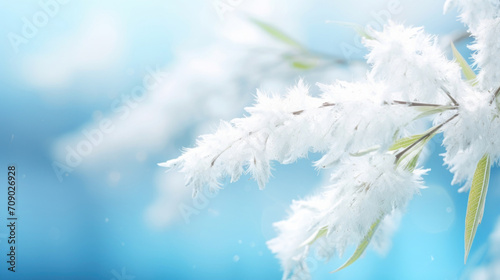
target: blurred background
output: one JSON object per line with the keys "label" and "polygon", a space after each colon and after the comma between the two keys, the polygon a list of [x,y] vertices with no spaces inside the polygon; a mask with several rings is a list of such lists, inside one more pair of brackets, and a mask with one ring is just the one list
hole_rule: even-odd
{"label": "blurred background", "polygon": [[[17,260],[15,273],[7,271],[7,186],[0,189],[0,279],[281,279],[282,272],[278,261],[264,243],[275,236],[272,223],[284,219],[291,201],[305,197],[324,182],[324,175],[310,166],[317,154],[288,166],[274,165],[273,177],[265,190],[259,191],[256,183],[247,177],[234,184],[227,182],[218,194],[205,193],[193,200],[180,175],[158,167],[157,163],[179,156],[182,148],[193,146],[198,135],[213,131],[221,119],[227,120],[244,115],[243,108],[251,104],[257,88],[269,93],[283,93],[301,78],[311,85],[312,93],[318,93],[315,83],[333,83],[337,79],[356,81],[368,71],[363,57],[366,53],[357,34],[350,28],[334,22],[349,22],[378,29],[389,20],[424,27],[428,33],[439,35],[443,48],[451,58],[449,44],[453,39],[465,57],[471,56],[466,47],[470,40],[461,38],[467,29],[456,20],[456,11],[443,15],[443,1],[378,0],[374,1],[300,0],[211,0],[175,1],[171,0],[131,1],[74,1],[64,0],[16,1],[0,0],[0,62],[1,101],[0,106],[0,166],[7,179],[7,165],[15,165],[17,169]],[[312,257],[310,262],[313,279],[500,279],[500,224],[497,219],[500,209],[494,206],[500,201],[499,173],[493,169],[483,222],[478,230],[468,263],[463,265],[463,236],[467,194],[456,193],[459,186],[450,186],[452,175],[442,165],[439,135],[430,144],[425,166],[433,170],[425,177],[428,188],[411,202],[392,240],[392,247],[382,256],[368,248],[366,255],[350,267],[333,275],[329,273],[345,261],[354,248],[342,258],[324,262]]]}

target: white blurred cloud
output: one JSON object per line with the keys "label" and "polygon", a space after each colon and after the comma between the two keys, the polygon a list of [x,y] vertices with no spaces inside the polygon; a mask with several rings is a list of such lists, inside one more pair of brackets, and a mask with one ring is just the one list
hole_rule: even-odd
{"label": "white blurred cloud", "polygon": [[172,173],[165,177],[162,171],[162,174],[157,176],[156,180],[156,184],[158,191],[158,195],[156,199],[145,211],[144,218],[148,226],[155,229],[162,229],[182,220],[182,216],[179,209],[180,205],[190,200],[192,191],[188,188],[184,187],[184,179],[182,175]]}
{"label": "white blurred cloud", "polygon": [[32,85],[41,89],[50,89],[65,88],[80,75],[86,72],[95,71],[99,72],[107,69],[113,66],[117,59],[121,56],[123,49],[124,33],[118,19],[113,13],[107,12],[94,12],[86,16],[76,33],[63,38],[59,38],[37,49],[37,51],[27,55],[23,58],[21,70],[26,81]]}
{"label": "white blurred cloud", "polygon": [[[214,40],[198,48],[177,50],[174,63],[162,70],[164,79],[156,87],[145,94],[145,98],[128,109],[128,114],[115,110],[114,103],[125,104],[121,99],[132,93],[127,92],[111,102],[109,111],[72,132],[62,136],[54,143],[53,154],[56,161],[64,163],[68,155],[68,147],[76,150],[79,144],[86,139],[84,131],[96,130],[104,117],[113,123],[113,132],[103,133],[104,137],[88,154],[82,156],[82,161],[72,170],[75,172],[94,175],[113,166],[122,165],[155,168],[154,163],[141,161],[137,156],[148,159],[166,147],[181,148],[173,144],[173,140],[184,136],[190,131],[196,134],[211,132],[220,119],[227,120],[241,115],[242,108],[250,103],[257,88],[277,89],[282,93],[302,76],[312,83],[317,82],[332,82],[336,79],[355,79],[363,75],[366,68],[358,65],[350,69],[331,65],[315,72],[301,72],[287,64],[274,52],[262,51],[271,48],[279,51],[287,47],[270,38],[246,19],[234,16],[221,23],[215,22],[211,30]],[[178,206],[183,203],[187,205],[192,204],[191,190],[184,188],[184,183],[179,174],[170,173],[162,174],[161,179],[157,180],[158,196],[146,210],[145,221],[154,228],[163,228],[173,223],[181,221]],[[313,5],[303,2],[302,6],[298,5],[289,9],[286,14],[277,13],[273,18],[273,23],[278,26],[284,26],[288,29],[300,26],[300,18],[303,13],[303,5]],[[266,1],[242,3],[241,9],[259,19],[275,12]],[[277,6],[287,1],[281,0],[273,4]]]}

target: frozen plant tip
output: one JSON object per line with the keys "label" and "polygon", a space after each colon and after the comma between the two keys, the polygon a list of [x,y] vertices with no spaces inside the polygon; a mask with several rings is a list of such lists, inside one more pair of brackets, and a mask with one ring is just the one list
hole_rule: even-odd
{"label": "frozen plant tip", "polygon": [[[319,169],[333,169],[329,184],[314,194],[302,200],[293,201],[289,218],[274,225],[279,235],[268,242],[268,247],[280,259],[284,272],[283,279],[310,279],[307,260],[312,249],[324,260],[343,253],[351,245],[358,246],[353,255],[337,271],[346,267],[358,259],[371,242],[380,245],[384,238],[383,233],[394,227],[392,220],[403,212],[408,202],[423,186],[422,176],[428,171],[418,167],[419,158],[426,144],[438,133],[443,133],[444,161],[454,176],[452,184],[464,183],[461,191],[470,190],[465,225],[465,262],[470,251],[477,228],[483,216],[491,166],[500,159],[500,110],[497,98],[500,91],[500,64],[493,59],[500,51],[500,4],[495,1],[454,0],[446,2],[445,8],[457,7],[475,42],[472,46],[474,63],[478,71],[478,77],[452,45],[455,60],[449,60],[438,46],[436,37],[427,35],[422,28],[408,28],[391,22],[380,32],[372,31],[363,41],[368,50],[367,61],[371,68],[364,81],[353,83],[338,81],[329,85],[318,85],[323,94],[311,96],[308,87],[302,80],[284,95],[267,95],[257,90],[256,104],[246,109],[248,116],[222,123],[214,134],[201,136],[195,148],[186,149],[180,157],[159,165],[178,169],[186,175],[188,186],[192,187],[194,195],[205,187],[213,191],[220,188],[222,178],[229,176],[234,183],[243,173],[249,173],[263,189],[271,173],[271,162],[288,164],[306,156],[310,152],[321,153],[322,157],[313,164]],[[416,133],[415,123],[422,123],[422,117],[432,118],[433,125],[427,131]]]}

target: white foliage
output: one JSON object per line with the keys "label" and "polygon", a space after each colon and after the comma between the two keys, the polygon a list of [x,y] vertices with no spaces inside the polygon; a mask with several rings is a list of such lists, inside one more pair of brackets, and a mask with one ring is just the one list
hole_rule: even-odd
{"label": "white foliage", "polygon": [[415,111],[407,106],[392,105],[380,98],[382,88],[373,83],[353,84],[341,82],[331,86],[320,86],[325,91],[321,97],[311,97],[308,93],[308,89],[301,80],[296,87],[291,89],[285,97],[269,96],[257,92],[257,103],[254,107],[246,108],[249,117],[235,119],[230,122],[222,122],[216,133],[200,137],[196,148],[186,150],[183,156],[160,165],[167,167],[177,167],[186,174],[188,186],[194,187],[195,192],[208,185],[212,190],[219,188],[221,178],[229,176],[234,183],[245,172],[250,173],[262,189],[270,176],[271,161],[277,161],[285,165],[306,156],[308,152],[327,152],[315,165],[322,168],[330,167],[343,156],[371,148],[376,145],[387,148],[393,141],[396,134],[417,115]]}
{"label": "white foliage", "polygon": [[[450,168],[454,175],[452,183],[467,182],[459,191],[468,190],[478,161],[487,152],[495,162],[500,156],[500,136],[498,132],[500,127],[498,99],[495,101],[495,93],[500,86],[500,67],[495,58],[500,50],[500,40],[498,36],[500,29],[500,20],[499,16],[500,8],[500,1],[492,0],[471,1],[467,0],[447,1],[445,10],[452,5],[457,6],[461,12],[460,19],[469,26],[469,30],[476,40],[470,48],[476,52],[473,54],[474,64],[479,67],[479,73],[476,80],[477,85],[473,87],[468,84],[461,84],[455,94],[460,104],[457,117],[453,122],[443,128],[444,136],[443,144],[447,150],[444,156],[444,161]],[[438,117],[435,122],[441,122],[443,118]]]}
{"label": "white foliage", "polygon": [[447,0],[444,6],[444,11],[446,12],[452,8],[457,7],[460,12],[460,19],[469,27],[469,31],[474,35],[476,34],[478,26],[480,25],[483,20],[487,20],[494,19],[499,17],[500,7],[500,1],[496,0]]}
{"label": "white foliage", "polygon": [[390,22],[382,32],[374,32],[375,40],[368,40],[364,41],[370,52],[367,56],[367,61],[372,67],[368,76],[376,80],[387,82],[387,90],[386,94],[397,100],[417,101],[431,103],[444,103],[448,101],[442,89],[454,92],[456,87],[461,85],[460,72],[458,65],[448,60],[440,48],[436,37],[430,36],[424,33],[423,28],[408,28]]}
{"label": "white foliage", "polygon": [[474,45],[470,46],[471,50],[476,51],[473,55],[474,63],[479,69],[478,82],[479,80],[479,88],[483,90],[496,90],[500,85],[499,79],[500,77],[500,66],[493,57],[500,51],[500,39],[498,35],[500,31],[500,0],[448,0],[445,5],[445,11],[452,7],[458,7],[461,19],[468,27],[471,34],[475,39]]}
{"label": "white foliage", "polygon": [[384,93],[388,90],[383,84],[370,82],[353,84],[344,82],[337,82],[336,84],[330,85],[319,85],[324,92],[322,96],[326,100],[332,100],[335,105],[335,109],[338,114],[336,119],[325,119],[327,123],[330,127],[322,131],[328,131],[327,137],[323,137],[322,141],[328,145],[328,150],[325,154],[315,165],[320,168],[327,168],[333,166],[342,156],[356,153],[378,146],[383,150],[393,143],[395,137],[404,132],[404,127],[416,117],[416,111],[406,106],[395,106],[390,104],[393,100],[389,98],[385,99]]}
{"label": "white foliage", "polygon": [[492,158],[498,159],[500,155],[500,126],[499,111],[496,102],[491,103],[492,96],[473,91],[469,91],[468,99],[464,99],[458,111],[458,115],[455,121],[446,126],[443,130],[444,139],[443,144],[447,150],[444,154],[444,161],[450,168],[454,175],[452,184],[460,183],[465,180],[468,181],[461,190],[466,190],[470,187],[469,183],[471,179],[477,164],[483,155],[486,153],[490,154]]}

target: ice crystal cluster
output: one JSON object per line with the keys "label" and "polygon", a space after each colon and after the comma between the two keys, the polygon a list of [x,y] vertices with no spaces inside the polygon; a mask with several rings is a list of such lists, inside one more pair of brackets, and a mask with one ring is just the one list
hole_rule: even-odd
{"label": "ice crystal cluster", "polygon": [[[455,59],[450,60],[438,45],[437,38],[426,34],[422,28],[407,27],[394,23],[387,24],[381,32],[371,30],[363,41],[369,52],[366,58],[371,68],[363,82],[354,83],[337,81],[329,85],[318,85],[322,92],[318,97],[310,95],[308,86],[301,81],[283,96],[266,94],[258,91],[255,106],[246,109],[248,116],[221,123],[216,133],[201,136],[195,148],[186,149],[181,157],[159,164],[166,167],[176,168],[186,175],[188,186],[193,188],[194,195],[205,187],[215,190],[221,187],[221,178],[230,177],[233,183],[243,174],[248,173],[257,181],[260,188],[264,187],[271,173],[271,162],[289,164],[314,152],[324,155],[313,164],[318,168],[333,170],[329,184],[310,197],[292,203],[290,214],[286,220],[275,223],[278,236],[267,243],[280,260],[284,271],[283,279],[309,279],[307,259],[312,247],[320,257],[327,259],[336,255],[341,256],[348,246],[358,246],[354,254],[340,269],[349,265],[361,255],[377,232],[384,231],[389,219],[400,214],[411,199],[423,186],[422,175],[429,171],[418,166],[419,157],[426,143],[437,133],[443,133],[444,161],[454,175],[453,183],[463,184],[462,190],[470,189],[465,226],[465,261],[470,250],[475,233],[482,218],[491,165],[500,157],[500,124],[499,111],[500,64],[497,55],[500,51],[500,1],[484,0],[452,0],[445,3],[445,10],[455,7],[461,12],[460,19],[468,26],[468,30],[475,41],[472,46],[474,65],[478,72],[477,76],[452,45]],[[433,125],[426,131],[414,135],[415,123],[430,119]]]}

